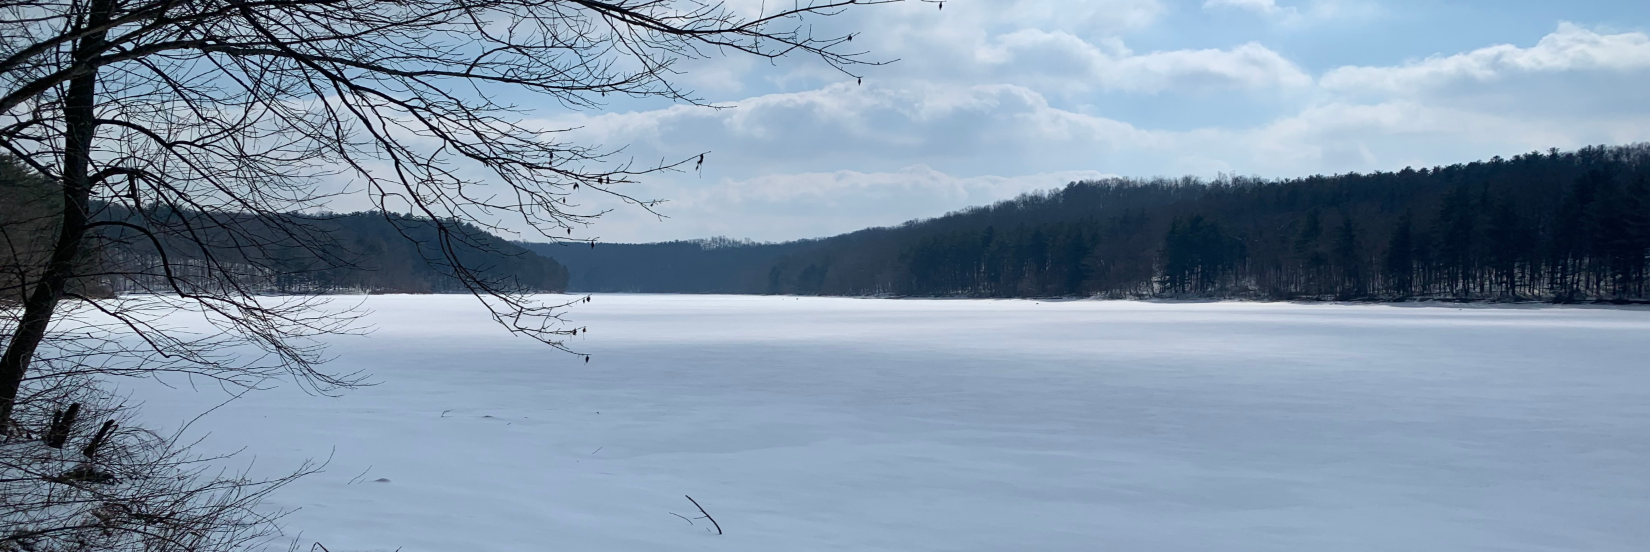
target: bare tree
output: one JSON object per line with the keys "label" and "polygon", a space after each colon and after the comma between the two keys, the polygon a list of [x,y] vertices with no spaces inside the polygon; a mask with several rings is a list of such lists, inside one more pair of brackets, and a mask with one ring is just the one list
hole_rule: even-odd
{"label": "bare tree", "polygon": [[[360,383],[356,375],[324,372],[320,336],[352,331],[360,313],[351,302],[315,296],[270,296],[266,283],[286,272],[348,267],[353,263],[316,216],[342,194],[362,194],[410,239],[436,229],[423,250],[508,329],[559,349],[575,329],[561,318],[569,302],[534,298],[514,282],[491,275],[469,254],[492,247],[474,228],[521,230],[568,241],[604,212],[588,206],[590,194],[609,196],[650,211],[655,202],[627,195],[625,186],[653,173],[675,170],[693,158],[637,164],[612,149],[562,140],[567,129],[533,127],[515,99],[575,110],[599,107],[608,94],[703,104],[674,82],[683,61],[714,56],[809,57],[844,72],[869,61],[850,48],[852,35],[814,35],[812,21],[860,6],[899,0],[798,0],[780,9],[687,0],[0,0],[0,349],[0,550],[230,550],[260,541],[273,531],[273,516],[256,507],[258,498],[291,478],[263,480],[205,471],[216,459],[191,456],[188,446],[124,424],[124,407],[97,387],[101,377],[176,373],[249,389],[282,374],[323,392]],[[296,253],[307,260],[295,266],[282,260]]]}
{"label": "bare tree", "polygon": [[320,351],[303,337],[348,330],[354,311],[330,307],[322,298],[264,298],[250,280],[279,268],[268,262],[275,250],[301,250],[325,263],[347,264],[311,219],[294,214],[323,208],[348,180],[384,212],[411,212],[438,229],[430,261],[442,264],[510,330],[559,348],[572,329],[562,321],[563,304],[540,302],[462,262],[458,250],[485,246],[456,227],[465,222],[493,229],[502,224],[564,239],[602,213],[580,207],[579,193],[606,194],[650,210],[653,202],[625,195],[623,186],[653,172],[673,170],[689,160],[636,164],[598,146],[562,141],[562,129],[533,127],[509,98],[548,100],[568,110],[598,107],[608,94],[702,103],[674,82],[681,61],[731,53],[769,58],[803,54],[845,72],[868,61],[850,47],[852,35],[815,36],[812,19],[891,0],[812,0],[746,11],[701,0],[0,0],[0,147],[58,190],[51,237],[37,266],[18,270],[0,294],[17,313],[0,356],[0,423],[9,419],[20,386],[66,299],[88,306],[87,315],[112,320],[175,368],[229,378],[247,365],[211,358],[198,343],[165,331],[162,313],[189,310],[220,331],[211,351],[233,343],[272,370],[283,370],[321,389],[350,385],[356,380],[319,371]]}

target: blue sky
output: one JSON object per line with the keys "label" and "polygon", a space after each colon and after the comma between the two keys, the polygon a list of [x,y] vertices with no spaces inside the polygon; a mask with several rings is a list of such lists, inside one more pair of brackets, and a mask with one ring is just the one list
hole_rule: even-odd
{"label": "blue sky", "polygon": [[642,162],[709,152],[704,171],[655,176],[629,190],[635,196],[665,199],[663,220],[621,205],[590,231],[605,241],[650,241],[722,235],[770,241],[814,237],[930,216],[1100,175],[1212,177],[1221,172],[1277,177],[1447,164],[1543,149],[1650,141],[1650,8],[1638,1],[1184,0],[950,0],[943,9],[919,2],[861,8],[819,24],[859,32],[854,42],[897,64],[864,69],[864,85],[801,58],[770,65],[737,58],[694,61],[682,81],[710,100],[733,107],[722,110],[619,101],[592,112],[538,111],[534,118],[580,127],[567,138],[617,147]]}

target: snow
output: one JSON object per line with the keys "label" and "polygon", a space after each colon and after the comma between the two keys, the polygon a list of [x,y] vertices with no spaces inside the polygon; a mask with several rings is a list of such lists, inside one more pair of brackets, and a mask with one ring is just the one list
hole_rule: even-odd
{"label": "snow", "polygon": [[[1639,309],[1046,301],[892,300],[731,296],[599,295],[572,315],[591,330],[573,343],[591,363],[506,335],[468,297],[382,296],[369,299],[375,334],[334,339],[335,369],[369,371],[380,384],[334,398],[305,395],[291,385],[236,400],[193,425],[208,450],[247,449],[271,473],[311,458],[331,459],[326,471],[280,491],[273,504],[298,509],[286,526],[333,551],[814,551],[1035,550],[1200,551],[1641,551],[1650,534],[1650,311]],[[221,394],[127,383],[155,424],[172,427],[223,400]],[[696,498],[727,532],[719,537],[700,515],[684,495]]]}

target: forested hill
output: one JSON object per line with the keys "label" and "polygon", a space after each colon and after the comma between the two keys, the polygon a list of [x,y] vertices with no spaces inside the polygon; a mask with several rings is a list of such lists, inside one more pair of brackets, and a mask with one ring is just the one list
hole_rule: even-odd
{"label": "forested hill", "polygon": [[[236,283],[262,293],[424,293],[465,291],[439,246],[436,226],[428,219],[377,212],[338,214],[283,214],[284,231],[253,215],[216,214],[207,216],[192,212],[151,209],[142,213],[125,212],[117,205],[99,202],[93,205],[93,219],[122,221],[155,230],[154,243],[114,225],[98,229],[99,243],[121,247],[94,247],[80,261],[91,274],[124,274],[125,278],[90,277],[72,282],[77,293],[107,294],[128,291],[123,286],[144,286],[145,278],[162,273],[153,243],[165,244],[173,270],[188,272],[206,250],[218,261],[234,267]],[[29,287],[22,284],[45,263],[59,218],[61,195],[50,182],[0,155],[0,291],[0,301],[14,300]],[[569,273],[558,263],[472,225],[447,223],[456,239],[449,241],[450,252],[474,277],[510,290],[561,292],[566,287]],[[292,229],[301,229],[302,239],[293,239]]]}
{"label": "forested hill", "polygon": [[[201,240],[210,244],[216,257],[233,261],[252,256],[259,270],[246,270],[237,276],[241,284],[266,293],[286,294],[377,293],[461,293],[469,291],[455,276],[450,262],[441,251],[436,225],[424,218],[384,212],[359,212],[343,214],[287,215],[288,225],[300,227],[310,243],[304,245],[276,231],[266,231],[255,217],[233,223],[235,235],[229,235],[217,227],[207,227]],[[565,266],[472,225],[447,223],[458,237],[448,244],[459,263],[473,274],[504,289],[549,292],[565,291],[568,276]],[[176,263],[186,266],[194,260],[192,243],[168,243]],[[258,248],[238,248],[227,245],[260,234],[269,234]],[[140,257],[153,248],[127,236],[125,241],[133,243],[131,251]],[[149,213],[148,218],[163,224],[169,217]],[[108,210],[106,217],[118,217],[117,210]],[[115,262],[131,263],[130,254]]]}
{"label": "forested hill", "polygon": [[[1448,166],[1278,180],[1227,178],[1211,182],[1194,179],[1121,179],[1074,183],[1061,189],[888,228],[875,228],[816,241],[710,248],[663,244],[615,246],[609,258],[568,259],[575,289],[604,289],[624,272],[648,271],[655,280],[675,282],[675,286],[636,285],[624,290],[852,295],[1003,297],[1065,296],[1371,300],[1435,299],[1455,300],[1646,301],[1650,237],[1650,144],[1535,153]],[[680,248],[669,264],[651,262],[655,248]]]}
{"label": "forested hill", "polygon": [[519,244],[543,256],[555,258],[566,266],[569,273],[568,290],[582,292],[707,293],[756,294],[769,293],[771,289],[769,276],[773,265],[786,257],[801,254],[823,245],[823,240],[809,240],[774,244],[711,238],[713,239],[640,244],[605,243],[593,248],[579,241],[560,244],[530,243]]}
{"label": "forested hill", "polygon": [[[461,293],[469,291],[453,275],[449,260],[442,254],[435,225],[427,219],[392,213],[361,212],[311,216],[305,224],[328,235],[332,262],[321,263],[311,255],[295,250],[271,260],[283,273],[265,284],[277,293],[350,292],[392,293]],[[504,289],[549,292],[565,291],[569,273],[561,264],[475,226],[448,221],[454,232],[463,237],[449,242],[453,254],[464,268]]]}

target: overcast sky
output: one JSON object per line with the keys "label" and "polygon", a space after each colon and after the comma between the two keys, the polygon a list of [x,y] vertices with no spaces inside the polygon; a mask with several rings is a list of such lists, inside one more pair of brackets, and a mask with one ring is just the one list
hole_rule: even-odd
{"label": "overcast sky", "polygon": [[925,217],[1101,175],[1212,177],[1221,172],[1278,177],[1431,166],[1539,150],[1650,141],[1650,11],[1642,0],[951,0],[943,6],[919,2],[854,10],[825,24],[859,32],[854,42],[897,64],[863,69],[864,85],[801,59],[770,65],[737,58],[694,63],[682,81],[730,110],[616,103],[599,112],[537,112],[548,123],[581,127],[569,139],[627,148],[625,154],[644,161],[709,153],[702,172],[659,176],[629,190],[637,196],[666,199],[661,220],[621,207],[590,230],[604,241],[651,241],[716,236],[776,240],[816,237]]}

